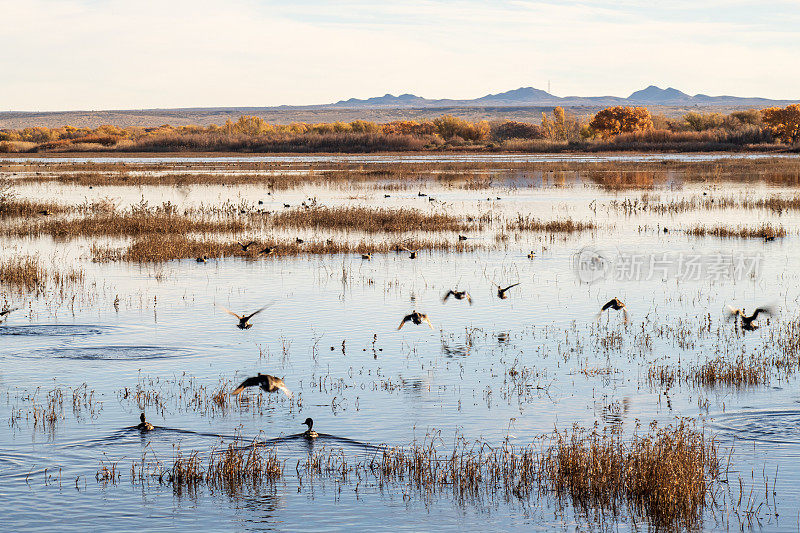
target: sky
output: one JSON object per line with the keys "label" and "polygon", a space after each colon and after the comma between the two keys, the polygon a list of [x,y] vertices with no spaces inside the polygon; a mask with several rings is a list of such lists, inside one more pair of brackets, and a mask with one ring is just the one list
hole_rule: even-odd
{"label": "sky", "polygon": [[355,97],[410,93],[429,98],[468,99],[530,85],[563,96],[625,96],[651,84],[674,87],[690,94],[757,96],[780,99],[800,99],[800,0],[618,0],[550,1],[404,0],[326,2],[317,0],[0,0],[0,110],[71,110],[290,105],[320,104]]}

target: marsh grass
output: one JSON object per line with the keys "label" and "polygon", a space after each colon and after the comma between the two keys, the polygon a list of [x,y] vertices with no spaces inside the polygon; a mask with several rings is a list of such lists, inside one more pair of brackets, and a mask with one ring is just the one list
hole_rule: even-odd
{"label": "marsh grass", "polygon": [[519,214],[516,219],[507,222],[506,229],[512,231],[528,231],[554,233],[571,233],[597,229],[597,227],[593,221],[576,221],[570,218],[563,219],[559,220],[545,221],[529,216]]}
{"label": "marsh grass", "polygon": [[542,461],[544,481],[561,498],[568,497],[577,509],[598,508],[615,516],[620,512],[621,504],[626,503],[635,513],[647,518],[656,526],[665,528],[684,527],[688,529],[699,526],[703,511],[708,502],[711,484],[721,473],[715,440],[682,423],[664,428],[652,427],[650,432],[644,435],[635,435],[628,443],[612,432],[587,431],[577,428],[557,434],[555,444],[545,453]]}
{"label": "marsh grass", "polygon": [[63,271],[54,268],[50,271],[43,267],[37,258],[28,256],[12,256],[5,259],[0,259],[0,284],[13,289],[22,294],[40,294],[46,291],[63,292],[71,286],[82,283],[84,279],[83,270],[68,269]]}
{"label": "marsh grass", "polygon": [[775,225],[768,223],[762,223],[761,225],[753,227],[741,226],[712,226],[696,225],[685,230],[688,235],[700,237],[710,236],[724,238],[750,238],[785,237],[787,233],[786,229],[780,225]]}
{"label": "marsh grass", "polygon": [[281,212],[271,217],[271,223],[275,226],[308,229],[343,230],[355,230],[370,233],[394,233],[419,231],[432,232],[450,231],[454,232],[467,231],[475,227],[475,223],[469,223],[456,216],[443,213],[425,213],[416,209],[390,209],[359,207],[316,207],[309,209],[297,209]]}

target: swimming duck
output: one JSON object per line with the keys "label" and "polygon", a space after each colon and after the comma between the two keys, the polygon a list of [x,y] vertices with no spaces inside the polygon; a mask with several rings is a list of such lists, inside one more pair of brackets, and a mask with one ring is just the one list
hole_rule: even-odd
{"label": "swimming duck", "polygon": [[401,330],[405,323],[410,321],[417,325],[419,325],[425,322],[428,324],[431,329],[434,329],[429,319],[427,314],[419,313],[415,310],[410,314],[406,315],[401,322],[397,330]]}
{"label": "swimming duck", "polygon": [[299,244],[303,244],[304,242],[304,240],[298,237],[297,239],[296,237],[296,243]]}
{"label": "swimming duck", "polygon": [[607,309],[618,310],[622,310],[624,314],[624,320],[627,325],[629,319],[627,309],[625,305],[622,301],[615,297],[605,304],[603,306],[597,316],[598,320],[603,311],[606,311]]}
{"label": "swimming duck", "polygon": [[307,438],[312,438],[310,439],[316,438],[319,436],[317,432],[312,429],[313,425],[313,420],[309,417],[302,423],[308,426],[308,429],[301,435]]}
{"label": "swimming duck", "polygon": [[155,429],[153,425],[149,422],[146,421],[145,417],[145,413],[141,413],[140,418],[140,423],[136,426],[138,430],[142,431],[143,432],[151,431]]}
{"label": "swimming duck", "polygon": [[458,235],[458,239],[459,241],[463,241],[467,240],[467,237],[463,235]]}
{"label": "swimming duck", "polygon": [[363,260],[371,260],[371,253],[365,253],[360,255]]}
{"label": "swimming duck", "polygon": [[254,242],[256,241],[250,241],[246,243],[238,242],[242,250],[242,251],[247,252],[250,246],[251,246],[256,243]]}
{"label": "swimming duck", "polygon": [[401,246],[402,250],[409,252],[410,255],[409,256],[410,259],[415,259],[417,258],[417,254],[418,252],[414,250],[411,250],[404,246]]}
{"label": "swimming duck", "polygon": [[199,257],[196,260],[196,262],[201,263],[206,263],[208,259],[208,257],[204,255]]}
{"label": "swimming duck", "polygon": [[527,256],[528,259],[534,259],[535,257],[535,253],[534,251],[530,251],[530,252]]}
{"label": "swimming duck", "polygon": [[266,392],[271,393],[277,392],[279,390],[285,393],[287,397],[292,398],[292,393],[286,386],[283,379],[269,375],[260,373],[256,376],[245,379],[230,395],[238,395],[246,388],[257,385]]}
{"label": "swimming duck", "polygon": [[446,302],[451,295],[457,300],[461,300],[466,299],[472,306],[472,301],[471,297],[469,293],[465,291],[449,290],[444,296],[442,302]]}
{"label": "swimming duck", "polygon": [[507,299],[508,295],[506,293],[508,290],[520,284],[520,282],[518,282],[503,288],[501,286],[497,285],[497,296],[501,299]]}
{"label": "swimming duck", "polygon": [[235,317],[239,320],[237,327],[243,330],[251,328],[253,326],[248,321],[254,316],[266,309],[270,305],[267,305],[248,315],[240,315],[231,311],[224,307],[219,306],[222,310]]}
{"label": "swimming duck", "polygon": [[768,314],[772,314],[772,309],[765,307],[756,308],[752,315],[746,316],[744,308],[737,309],[727,305],[728,315],[730,317],[741,317],[741,328],[747,330],[753,330],[758,329],[759,326],[755,323],[757,316],[761,313]]}

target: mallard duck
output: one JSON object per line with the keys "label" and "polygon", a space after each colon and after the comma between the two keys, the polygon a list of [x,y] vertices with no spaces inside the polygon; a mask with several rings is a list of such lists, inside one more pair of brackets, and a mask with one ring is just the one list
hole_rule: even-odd
{"label": "mallard duck", "polygon": [[303,244],[304,242],[304,240],[298,237],[297,239],[296,237],[296,243],[299,244]]}
{"label": "mallard duck", "polygon": [[528,259],[534,259],[535,257],[535,252],[531,250],[527,256]]}
{"label": "mallard duck", "polygon": [[602,307],[600,311],[597,316],[598,320],[603,311],[610,309],[615,310],[622,310],[624,315],[624,320],[627,325],[629,318],[627,310],[625,305],[622,301],[615,297],[605,304]]}
{"label": "mallard duck", "polygon": [[371,253],[364,253],[360,255],[363,260],[371,260]]}
{"label": "mallard duck", "polygon": [[141,413],[140,418],[140,423],[136,426],[139,431],[145,432],[154,430],[155,428],[151,423],[146,421],[145,413]]}
{"label": "mallard duck", "polygon": [[753,330],[759,327],[755,322],[757,320],[757,316],[761,313],[771,315],[773,310],[767,307],[760,307],[755,310],[751,316],[747,316],[744,308],[738,309],[728,306],[727,307],[728,316],[734,318],[738,316],[741,318],[741,327],[746,330]]}
{"label": "mallard duck", "polygon": [[201,263],[206,263],[208,259],[208,257],[204,255],[199,257],[196,260],[196,262]]}
{"label": "mallard duck", "polygon": [[260,373],[256,376],[245,379],[230,395],[238,395],[246,388],[253,386],[258,386],[266,392],[271,393],[277,392],[279,390],[285,393],[287,397],[292,398],[292,393],[286,386],[283,379],[269,375]]}
{"label": "mallard duck", "polygon": [[498,298],[503,299],[507,299],[508,295],[506,293],[508,290],[520,284],[520,282],[518,282],[503,288],[501,286],[497,285],[497,294]]}
{"label": "mallard duck", "polygon": [[467,240],[467,236],[462,235],[458,235],[458,239],[459,241],[463,241]]}
{"label": "mallard duck", "polygon": [[410,321],[417,325],[419,325],[425,322],[428,324],[431,329],[434,329],[429,319],[427,314],[419,313],[415,310],[410,314],[406,315],[401,322],[397,330],[401,330],[405,323]]}
{"label": "mallard duck", "polygon": [[308,426],[308,429],[304,432],[303,432],[302,436],[313,439],[319,436],[317,432],[312,429],[313,425],[313,420],[309,417],[302,423]]}
{"label": "mallard duck", "polygon": [[404,246],[401,246],[402,250],[409,252],[410,255],[409,256],[410,259],[416,259],[417,257],[417,253],[419,253],[415,250],[411,250]]}
{"label": "mallard duck", "polygon": [[250,241],[246,243],[238,242],[242,250],[242,251],[246,252],[250,249],[248,248],[254,244],[255,244],[255,241]]}
{"label": "mallard duck", "polygon": [[222,310],[235,317],[239,320],[237,327],[243,330],[251,328],[253,326],[249,322],[250,319],[264,310],[269,307],[269,304],[248,315],[240,315],[231,311],[224,307],[219,306]]}
{"label": "mallard duck", "polygon": [[449,290],[444,296],[442,302],[446,302],[451,295],[457,300],[461,300],[466,299],[472,306],[472,301],[471,297],[469,293],[465,291]]}

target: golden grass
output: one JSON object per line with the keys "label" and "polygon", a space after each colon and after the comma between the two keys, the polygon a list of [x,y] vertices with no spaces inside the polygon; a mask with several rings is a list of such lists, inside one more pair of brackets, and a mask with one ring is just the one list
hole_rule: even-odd
{"label": "golden grass", "polygon": [[14,256],[0,260],[0,284],[13,289],[20,293],[31,293],[38,294],[48,291],[62,291],[69,286],[82,282],[84,278],[83,271],[71,269],[64,271],[57,270],[49,271],[41,265],[38,259],[28,256]]}
{"label": "golden grass", "polygon": [[687,234],[700,237],[711,236],[725,238],[756,238],[779,237],[784,237],[788,234],[786,230],[783,226],[767,223],[762,223],[761,225],[753,227],[741,226],[708,226],[698,225],[691,227],[686,230]]}
{"label": "golden grass", "polygon": [[711,388],[716,386],[747,387],[761,385],[768,383],[770,379],[770,366],[777,362],[777,366],[782,366],[779,361],[769,360],[751,355],[747,357],[741,356],[732,361],[719,356],[702,364],[692,366],[686,369],[676,366],[661,365],[653,366],[648,369],[648,380],[650,384],[669,387],[681,383]]}
{"label": "golden grass", "polygon": [[616,515],[622,502],[626,502],[638,514],[647,517],[656,527],[673,528],[681,526],[688,528],[697,527],[708,501],[710,482],[719,475],[720,465],[715,441],[704,434],[680,423],[666,428],[655,428],[647,435],[635,435],[630,442],[624,442],[617,434],[597,431],[588,432],[577,428],[557,434],[555,445],[547,451],[543,462],[545,483],[560,496],[569,497],[577,508],[598,508]]}
{"label": "golden grass", "polygon": [[534,231],[554,233],[569,233],[578,232],[596,229],[597,227],[594,222],[588,221],[576,221],[569,218],[560,220],[544,221],[533,217],[520,214],[516,219],[509,221],[506,225],[506,230],[527,231]]}
{"label": "golden grass", "polygon": [[416,209],[390,209],[359,207],[317,207],[309,209],[294,209],[281,212],[271,217],[270,223],[277,227],[288,227],[306,229],[345,230],[356,230],[368,233],[392,233],[422,231],[450,231],[455,232],[471,230],[474,226],[455,216],[442,213],[425,213]]}
{"label": "golden grass", "polygon": [[266,246],[274,246],[277,250],[268,257],[296,256],[305,254],[314,255],[384,253],[396,252],[406,247],[416,250],[436,250],[464,252],[476,249],[476,245],[472,243],[468,244],[452,239],[425,240],[411,239],[351,242],[327,241],[313,241],[300,244],[294,241],[262,241],[252,246],[248,252],[244,252],[237,242],[223,242],[206,238],[195,238],[178,235],[149,235],[137,239],[122,249],[106,246],[92,246],[92,259],[99,262],[116,261],[143,262],[162,262],[181,259],[195,259],[206,255],[209,259],[231,257],[258,258],[257,251]]}
{"label": "golden grass", "polygon": [[241,219],[221,218],[202,218],[179,215],[152,213],[102,213],[60,219],[46,219],[0,227],[0,234],[16,236],[46,235],[59,239],[96,236],[135,236],[163,234],[211,233],[235,233],[243,231],[248,227]]}

